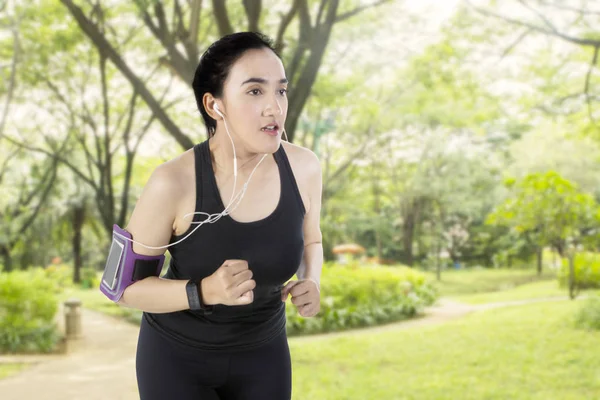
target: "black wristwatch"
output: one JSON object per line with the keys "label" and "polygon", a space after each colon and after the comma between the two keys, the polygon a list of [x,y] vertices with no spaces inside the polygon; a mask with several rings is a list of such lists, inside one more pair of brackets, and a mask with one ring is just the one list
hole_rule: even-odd
{"label": "black wristwatch", "polygon": [[201,284],[201,279],[196,281],[197,280],[190,279],[186,285],[186,289],[188,301],[189,306],[191,310],[202,310],[206,314],[212,314],[214,306],[205,304],[202,299]]}

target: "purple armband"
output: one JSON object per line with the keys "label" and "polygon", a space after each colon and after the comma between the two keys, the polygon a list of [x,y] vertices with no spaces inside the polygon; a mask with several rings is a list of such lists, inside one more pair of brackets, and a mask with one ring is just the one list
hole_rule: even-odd
{"label": "purple armband", "polygon": [[109,253],[100,285],[100,289],[103,294],[113,302],[118,302],[122,296],[126,288],[134,282],[150,276],[159,276],[165,259],[165,255],[153,256],[140,255],[133,252],[131,240],[126,240],[132,238],[131,234],[114,223],[112,240]]}

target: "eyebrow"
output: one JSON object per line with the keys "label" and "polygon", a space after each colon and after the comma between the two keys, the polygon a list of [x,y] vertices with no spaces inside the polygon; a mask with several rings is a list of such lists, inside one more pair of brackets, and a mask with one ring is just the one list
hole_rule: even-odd
{"label": "eyebrow", "polygon": [[[266,79],[262,78],[253,77],[248,79],[241,84],[241,86],[245,85],[246,83],[250,83],[254,82],[257,83],[266,84],[268,81]],[[283,84],[289,82],[287,78],[284,78],[279,80],[279,83]]]}

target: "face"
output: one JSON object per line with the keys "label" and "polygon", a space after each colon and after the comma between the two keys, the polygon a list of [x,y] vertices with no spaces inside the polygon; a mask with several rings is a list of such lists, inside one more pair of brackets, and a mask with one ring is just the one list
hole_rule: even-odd
{"label": "face", "polygon": [[[288,109],[287,86],[285,72],[282,62],[269,48],[249,50],[233,65],[224,86],[224,101],[217,100],[220,109],[226,118],[227,126],[234,141],[241,144],[249,151],[259,153],[274,153],[279,147]],[[217,122],[218,128],[226,134],[225,127],[222,119],[218,117]],[[262,130],[261,128],[274,123],[278,126],[274,131]]]}

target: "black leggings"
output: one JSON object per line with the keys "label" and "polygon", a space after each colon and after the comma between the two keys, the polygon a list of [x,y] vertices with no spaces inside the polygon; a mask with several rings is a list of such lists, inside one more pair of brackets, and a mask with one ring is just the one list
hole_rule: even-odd
{"label": "black leggings", "polygon": [[260,400],[291,400],[292,376],[290,353],[285,330],[274,339],[259,347],[250,350],[213,352],[205,351],[165,338],[142,317],[136,355],[136,371],[139,394],[141,400]]}

